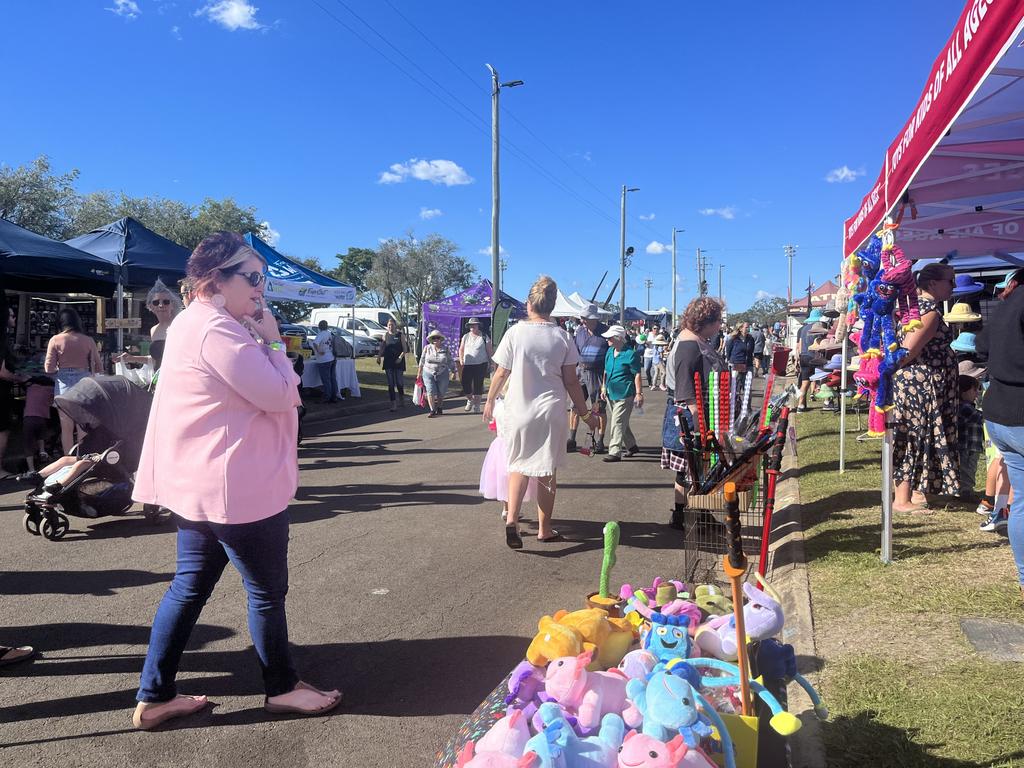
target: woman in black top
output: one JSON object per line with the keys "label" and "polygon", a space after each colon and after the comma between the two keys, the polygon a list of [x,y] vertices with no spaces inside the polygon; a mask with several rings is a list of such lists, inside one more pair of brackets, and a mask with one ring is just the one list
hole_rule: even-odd
{"label": "woman in black top", "polygon": [[1010,506],[1007,531],[1017,570],[1022,595],[1024,599],[1024,288],[1017,286],[1024,278],[1024,270],[1010,278],[1004,298],[977,339],[977,350],[988,358],[989,387],[984,400],[984,413],[988,435],[993,444],[1000,452],[1007,469],[1014,499]]}
{"label": "woman in black top", "polygon": [[734,333],[730,336],[726,344],[726,357],[734,373],[744,373],[748,371],[753,361],[754,339],[748,332],[748,323],[741,323]]}
{"label": "woman in black top", "polygon": [[[697,410],[700,406],[697,401],[694,382],[695,374],[699,373],[701,382],[706,382],[709,372],[725,370],[725,363],[711,345],[711,340],[720,332],[722,321],[722,304],[715,299],[703,297],[690,302],[680,319],[681,331],[669,356],[667,371],[669,404],[683,404],[689,412],[692,424],[698,424]],[[670,524],[678,529],[683,527],[683,511],[686,507],[689,468],[684,452],[666,448],[663,443],[661,467],[677,472],[674,488],[674,505]]]}
{"label": "woman in black top", "polygon": [[396,389],[398,401],[405,408],[404,390],[405,354],[409,351],[407,342],[403,334],[399,333],[394,318],[387,320],[386,334],[382,339],[377,361],[386,373],[389,397],[391,404],[390,411],[396,411]]}

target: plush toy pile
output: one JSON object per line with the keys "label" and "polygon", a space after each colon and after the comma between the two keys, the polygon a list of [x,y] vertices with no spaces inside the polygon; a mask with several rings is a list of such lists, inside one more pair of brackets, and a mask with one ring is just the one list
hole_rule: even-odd
{"label": "plush toy pile", "polygon": [[[680,582],[656,579],[651,587],[639,589],[624,584],[619,592],[622,619],[598,607],[543,616],[524,659],[508,677],[503,715],[481,735],[466,742],[454,761],[459,768],[670,768],[674,766],[754,766],[756,762],[756,719],[740,716],[740,668],[732,662],[748,648],[737,646],[736,607],[717,587],[706,585],[692,588]],[[742,611],[748,643],[758,641],[757,664],[763,675],[798,684],[808,692],[819,717],[828,717],[814,689],[796,670],[794,649],[773,639],[783,629],[784,617],[779,597],[759,578],[760,587],[745,583]],[[759,682],[750,680],[750,688],[771,710],[770,727],[787,736],[801,726]]]}

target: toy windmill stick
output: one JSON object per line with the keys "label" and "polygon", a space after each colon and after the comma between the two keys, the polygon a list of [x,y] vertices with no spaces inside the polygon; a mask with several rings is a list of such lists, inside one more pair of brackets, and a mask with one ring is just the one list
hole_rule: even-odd
{"label": "toy windmill stick", "polygon": [[770,400],[775,378],[775,373],[774,368],[770,370],[766,381],[761,412],[761,418],[759,426],[761,429],[767,428],[770,420],[769,409]]}
{"label": "toy windmill stick", "polygon": [[705,415],[705,402],[703,394],[702,379],[701,374],[698,370],[694,375],[695,394],[695,398],[697,405],[697,416],[698,420],[699,436],[702,449],[706,440],[707,434]]}
{"label": "toy windmill stick", "polygon": [[741,709],[744,716],[753,715],[751,701],[749,663],[743,608],[743,593],[742,588],[747,568],[747,561],[742,549],[742,529],[739,514],[738,496],[735,483],[727,482],[724,491],[725,498],[728,553],[723,557],[723,570],[730,580],[732,588],[733,607],[740,678]]}
{"label": "toy windmill stick", "polygon": [[764,515],[761,544],[758,566],[758,572],[763,578],[766,573],[768,553],[778,477],[781,469],[782,452],[787,435],[788,427],[789,409],[784,407],[781,412],[777,427],[774,444],[770,453],[767,471],[768,478],[766,490]]}

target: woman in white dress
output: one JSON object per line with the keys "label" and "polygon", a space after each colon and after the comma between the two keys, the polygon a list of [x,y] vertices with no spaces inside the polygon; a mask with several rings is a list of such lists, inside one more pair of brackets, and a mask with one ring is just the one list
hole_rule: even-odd
{"label": "woman in white dress", "polygon": [[556,469],[566,463],[566,446],[568,431],[566,400],[568,395],[581,419],[593,430],[597,425],[597,417],[588,410],[576,371],[579,354],[571,338],[550,319],[557,295],[557,284],[549,277],[541,276],[531,289],[527,301],[528,320],[517,323],[506,332],[493,356],[496,370],[492,377],[483,417],[485,422],[490,422],[496,399],[508,382],[505,406],[508,429],[505,437],[509,466],[508,513],[506,523],[506,542],[513,550],[523,547],[518,525],[521,506],[530,478],[537,478],[538,540],[543,543],[562,539],[551,526],[556,487]]}

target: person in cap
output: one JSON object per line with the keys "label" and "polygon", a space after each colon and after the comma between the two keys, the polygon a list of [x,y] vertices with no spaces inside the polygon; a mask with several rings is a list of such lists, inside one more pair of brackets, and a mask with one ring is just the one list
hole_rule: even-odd
{"label": "person in cap", "polygon": [[984,402],[985,427],[990,440],[1002,455],[1014,497],[1005,516],[997,505],[992,514],[996,517],[992,524],[1005,526],[1013,553],[1022,596],[1024,600],[1024,291],[1017,290],[1020,270],[1008,277],[1003,292],[1004,298],[991,314],[977,341],[978,353],[987,358],[989,385]]}
{"label": "person in cap", "polygon": [[504,421],[509,477],[508,510],[505,530],[506,544],[513,549],[522,548],[523,542],[518,527],[521,508],[530,478],[537,478],[538,542],[563,541],[552,525],[556,488],[556,471],[568,462],[565,446],[568,435],[566,413],[569,400],[577,414],[593,430],[598,426],[598,418],[588,410],[576,370],[579,354],[571,338],[549,318],[557,298],[557,285],[550,277],[542,276],[532,286],[527,299],[528,319],[517,323],[506,332],[494,354],[495,368],[482,418],[488,424],[492,419],[497,398],[508,383],[504,404]]}
{"label": "person in cap", "polygon": [[490,339],[482,333],[480,320],[472,317],[467,323],[469,330],[461,339],[458,354],[458,360],[460,368],[460,376],[467,399],[465,411],[480,412],[480,403],[483,393],[483,384],[493,353]]}
{"label": "person in cap", "polygon": [[642,407],[644,399],[641,374],[642,366],[637,349],[626,347],[626,329],[620,325],[613,325],[603,335],[609,342],[610,348],[606,351],[605,372],[601,393],[610,406],[608,455],[604,458],[604,462],[620,462],[624,454],[630,458],[638,452],[637,442],[630,428],[630,418],[634,405]]}
{"label": "person in cap", "polygon": [[894,511],[930,515],[926,494],[956,495],[959,491],[959,455],[957,429],[957,412],[959,403],[956,356],[950,347],[953,332],[942,319],[941,304],[950,298],[955,277],[950,265],[934,263],[924,267],[917,276],[922,327],[908,333],[900,329],[896,338],[907,352],[893,376],[893,409],[890,421],[893,431],[893,478],[895,485]]}
{"label": "person in cap", "polygon": [[698,409],[705,407],[696,398],[695,375],[702,382],[707,382],[710,374],[726,370],[726,364],[712,344],[721,329],[723,306],[718,300],[708,297],[692,299],[680,317],[680,334],[668,358],[666,378],[668,389],[668,400],[663,421],[663,448],[661,456],[661,468],[675,471],[674,500],[669,526],[679,529],[684,529],[684,518],[690,484],[688,457],[675,438],[670,448],[666,443],[666,433],[677,439],[680,427],[675,422],[677,406],[683,406],[682,418],[686,418],[694,432],[699,427]]}
{"label": "person in cap", "polygon": [[[579,316],[582,322],[576,333],[574,340],[580,359],[580,380],[584,396],[587,400],[589,408],[598,410],[599,424],[594,436],[596,443],[596,452],[600,454],[605,452],[604,437],[606,430],[607,403],[599,397],[604,373],[604,366],[608,343],[603,334],[609,328],[600,321],[597,304],[589,304]],[[567,442],[567,452],[573,453],[577,451],[576,437],[579,424],[579,416],[571,411],[569,422],[569,436]]]}
{"label": "person in cap", "polygon": [[1011,271],[1005,276],[1003,280],[996,284],[994,287],[997,297],[1001,300],[1007,300],[1020,284],[1024,282],[1024,268]]}
{"label": "person in cap", "polygon": [[807,399],[811,384],[810,377],[815,373],[815,362],[821,360],[820,355],[815,354],[810,348],[812,344],[825,335],[825,331],[821,324],[824,316],[820,308],[814,308],[805,320],[797,335],[797,343],[799,359],[799,371],[798,376],[799,394],[796,411],[803,412],[808,410]]}
{"label": "person in cap", "polygon": [[447,339],[441,331],[434,329],[427,337],[428,344],[423,350],[419,360],[418,375],[422,378],[429,408],[428,419],[443,415],[443,400],[447,393],[449,381],[453,367],[450,353],[445,343]]}

